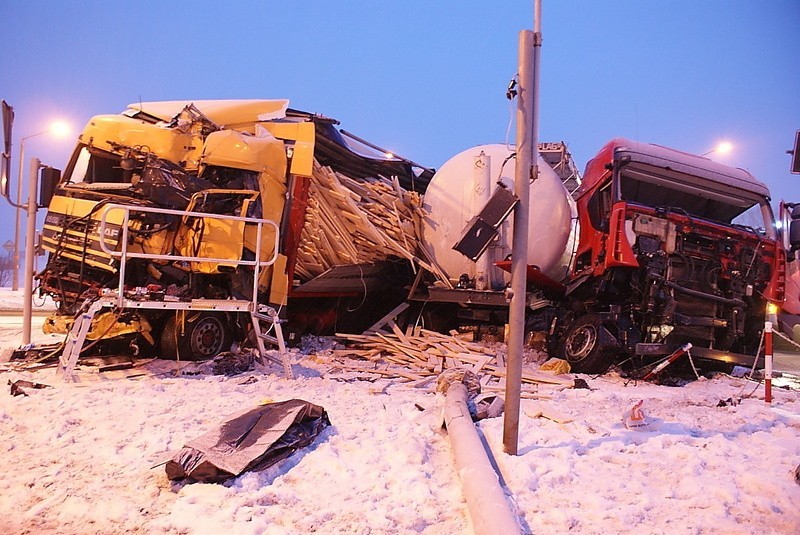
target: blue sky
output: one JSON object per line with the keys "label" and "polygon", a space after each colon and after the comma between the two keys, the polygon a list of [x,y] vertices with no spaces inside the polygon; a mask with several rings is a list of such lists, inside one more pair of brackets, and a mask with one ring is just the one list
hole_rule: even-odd
{"label": "blue sky", "polygon": [[[84,1],[0,0],[1,97],[14,106],[16,114],[12,171],[16,182],[18,139],[44,129],[51,118],[60,117],[72,123],[76,135],[92,115],[119,112],[130,102],[144,100],[239,98],[289,98],[293,107],[340,119],[343,128],[421,164],[435,168],[471,145],[505,141],[512,110],[504,91],[516,71],[518,31],[533,27],[533,1],[295,1]],[[580,169],[609,138],[622,136],[697,153],[710,151],[721,138],[731,140],[736,149],[721,161],[748,169],[771,188],[774,197],[800,201],[800,176],[790,175],[788,150],[800,125],[800,6],[798,0],[611,1],[543,0],[540,141],[566,141]],[[54,141],[41,136],[26,141],[26,159],[34,155],[53,167],[63,167],[73,141]],[[4,202],[0,208],[0,243],[13,237],[13,211]]]}

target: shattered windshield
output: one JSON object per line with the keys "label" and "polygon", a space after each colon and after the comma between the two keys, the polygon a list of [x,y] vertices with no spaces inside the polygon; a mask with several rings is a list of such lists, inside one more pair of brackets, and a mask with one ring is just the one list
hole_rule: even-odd
{"label": "shattered windshield", "polygon": [[73,162],[65,175],[65,182],[73,184],[85,184],[118,183],[130,182],[130,176],[126,182],[124,172],[120,164],[120,157],[112,154],[99,151],[90,151],[89,147],[84,146],[78,149],[77,153],[73,157]]}

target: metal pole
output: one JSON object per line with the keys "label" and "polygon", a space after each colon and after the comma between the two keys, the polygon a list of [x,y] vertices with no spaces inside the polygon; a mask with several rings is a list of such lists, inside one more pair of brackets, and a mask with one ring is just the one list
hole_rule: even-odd
{"label": "metal pole", "polygon": [[533,43],[533,31],[524,30],[519,33],[518,98],[516,122],[516,160],[514,190],[519,202],[515,208],[512,241],[511,297],[509,315],[508,358],[506,364],[506,393],[503,442],[505,452],[512,455],[517,454],[524,333],[526,291],[529,189],[532,156],[531,151],[531,126],[533,73],[529,61]]}
{"label": "metal pole", "polygon": [[20,208],[22,193],[24,150],[24,143],[26,138],[22,138],[20,142],[19,157],[19,165],[17,177],[18,181],[17,185],[15,213],[15,233],[13,255],[12,290],[16,292],[19,288],[19,273],[20,261],[19,248],[21,217],[21,208]]}
{"label": "metal pole", "polygon": [[14,203],[12,203],[15,207],[15,234],[13,256],[12,291],[19,290],[19,274],[20,260],[19,245],[21,221],[21,210],[24,205],[22,203],[22,192],[24,157],[24,146],[26,140],[43,134],[47,133],[47,129],[28,136],[22,137],[20,141],[18,174],[17,175],[18,180],[16,198]]}
{"label": "metal pole", "polygon": [[30,164],[29,174],[26,245],[24,275],[23,324],[23,345],[29,345],[31,340],[32,294],[33,292],[33,269],[35,249],[35,233],[37,204],[38,172],[41,165],[40,161],[36,158],[32,158]]}
{"label": "metal pole", "polygon": [[521,200],[515,208],[512,244],[512,264],[511,287],[512,292],[509,315],[508,359],[506,365],[506,391],[503,444],[506,454],[517,455],[525,317],[527,278],[527,254],[530,183],[536,179],[538,171],[538,98],[539,54],[541,46],[541,0],[534,0],[534,32],[525,29],[519,34],[518,96],[516,138],[515,194]]}
{"label": "metal pole", "polygon": [[119,275],[117,302],[118,308],[122,308],[125,299],[124,292],[126,269],[128,259],[127,256],[129,217],[130,210],[126,209],[123,216],[122,225],[120,236],[121,244],[121,252],[118,275]]}

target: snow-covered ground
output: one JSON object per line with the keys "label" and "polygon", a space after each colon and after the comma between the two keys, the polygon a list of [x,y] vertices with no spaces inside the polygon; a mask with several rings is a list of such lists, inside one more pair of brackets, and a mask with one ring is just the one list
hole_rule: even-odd
{"label": "snow-covered ground", "polygon": [[[0,372],[5,391],[0,400],[0,533],[180,533],[283,534],[472,533],[471,524],[446,432],[441,427],[441,396],[391,380],[362,381],[333,371],[326,351],[294,353],[296,380],[286,380],[278,366],[232,377],[181,374],[175,363],[155,361],[128,378],[132,371],[100,373],[91,367],[80,371],[77,383],[63,383],[50,368],[36,372]],[[775,387],[773,404],[763,402],[763,385],[724,376],[676,387],[629,383],[615,374],[598,378],[584,377],[592,389],[569,389],[554,393],[552,399],[522,401],[518,456],[502,453],[503,417],[481,421],[479,425],[503,478],[509,500],[524,533],[798,533],[800,522],[800,489],[793,474],[800,461],[800,393]],[[170,483],[160,463],[189,440],[213,428],[223,417],[260,403],[300,397],[326,408],[332,424],[311,446],[300,451],[278,468],[243,475],[225,484]],[[630,431],[621,423],[624,412],[641,399],[654,429],[643,432]],[[10,396],[7,383],[20,378],[47,384],[52,388],[27,389],[29,396]],[[20,327],[0,326],[0,349],[19,346]],[[555,410],[570,421],[560,423],[536,416],[542,409]],[[34,329],[37,341],[46,338]]]}

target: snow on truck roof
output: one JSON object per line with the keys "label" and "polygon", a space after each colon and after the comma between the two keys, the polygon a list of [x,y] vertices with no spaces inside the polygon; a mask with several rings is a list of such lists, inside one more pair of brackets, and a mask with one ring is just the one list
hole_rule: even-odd
{"label": "snow on truck roof", "polygon": [[615,161],[629,156],[632,161],[644,163],[698,177],[730,187],[753,193],[765,198],[770,199],[769,189],[746,170],[725,165],[700,156],[654,144],[639,142],[617,137],[606,145],[613,151]]}

